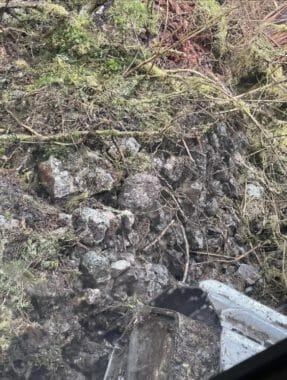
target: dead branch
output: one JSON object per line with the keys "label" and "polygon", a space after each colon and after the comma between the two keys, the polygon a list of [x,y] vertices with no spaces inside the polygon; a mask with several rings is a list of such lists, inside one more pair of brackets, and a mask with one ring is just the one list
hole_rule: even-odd
{"label": "dead branch", "polygon": [[114,129],[109,129],[105,130],[85,131],[73,131],[44,136],[39,134],[30,135],[26,134],[10,134],[0,135],[0,142],[3,142],[13,140],[18,140],[23,143],[32,143],[41,142],[45,143],[56,142],[71,142],[76,144],[78,140],[89,137],[95,137],[93,138],[101,137],[106,138],[117,137],[121,138],[128,137],[149,138],[162,137],[164,131],[121,131]]}
{"label": "dead branch", "polygon": [[[195,265],[200,266],[205,264],[222,263],[229,263],[233,264],[238,262],[245,258],[252,253],[256,254],[255,253],[255,251],[259,248],[264,246],[264,243],[259,243],[259,244],[249,250],[243,254],[234,258],[230,257],[230,259],[226,259],[211,261],[206,261],[195,264]],[[216,254],[204,253],[203,252],[199,254],[204,254],[212,256],[216,256],[214,255]],[[222,255],[221,257],[228,257],[223,255]],[[218,255],[219,257],[221,256],[219,255]]]}
{"label": "dead branch", "polygon": [[185,244],[185,248],[186,260],[184,273],[182,281],[182,283],[185,283],[187,279],[189,267],[190,261],[189,249],[189,245],[185,230],[182,224],[180,225],[181,229]]}
{"label": "dead branch", "polygon": [[19,120],[9,109],[5,108],[5,110],[16,122],[19,126],[25,129],[31,133],[31,134],[36,136],[42,138],[42,135],[40,134],[36,131],[30,127]]}
{"label": "dead branch", "polygon": [[144,246],[143,251],[146,251],[153,246],[162,239],[162,238],[168,230],[174,223],[174,220],[172,220],[154,240],[145,247]]}

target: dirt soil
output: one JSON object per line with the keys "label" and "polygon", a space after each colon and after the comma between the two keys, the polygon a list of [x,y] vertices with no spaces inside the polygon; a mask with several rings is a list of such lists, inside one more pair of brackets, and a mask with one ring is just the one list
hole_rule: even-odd
{"label": "dirt soil", "polygon": [[[159,314],[149,304],[168,287],[195,286],[203,279],[216,279],[281,312],[286,313],[287,276],[286,261],[287,234],[286,35],[276,29],[286,11],[286,2],[244,1],[240,2],[208,0],[192,1],[80,1],[28,2],[12,1],[0,2],[0,262],[0,377],[4,380],[60,379],[83,380],[148,378],[206,379],[218,372],[218,328],[174,314]],[[129,362],[127,347],[134,350],[133,364],[141,366],[145,359],[151,363],[148,372],[134,374],[137,370],[129,364],[120,365],[123,356]],[[115,355],[115,368],[110,367],[111,355]],[[206,340],[206,347],[196,349]]]}

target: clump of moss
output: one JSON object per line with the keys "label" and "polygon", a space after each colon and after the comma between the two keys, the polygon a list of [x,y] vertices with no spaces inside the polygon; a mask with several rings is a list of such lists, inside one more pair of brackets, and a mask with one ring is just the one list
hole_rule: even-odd
{"label": "clump of moss", "polygon": [[158,30],[158,19],[156,15],[151,12],[146,1],[138,0],[115,0],[114,3],[109,12],[110,17],[112,18],[113,22],[118,29],[125,35],[138,34],[142,33],[143,31],[147,31],[152,34],[156,34]]}
{"label": "clump of moss", "polygon": [[238,82],[241,78],[254,76],[268,78],[268,73],[274,72],[274,70],[284,55],[283,50],[272,45],[264,36],[259,35],[250,40],[238,47],[234,47],[230,66],[233,73],[233,80]]}
{"label": "clump of moss", "polygon": [[198,18],[201,25],[207,25],[212,21],[216,19],[217,20],[216,25],[216,29],[213,33],[213,40],[212,47],[215,53],[221,56],[226,52],[227,48],[228,21],[222,10],[222,9],[218,1],[214,0],[198,0],[196,3],[196,7],[195,14]]}
{"label": "clump of moss", "polygon": [[153,164],[150,156],[149,155],[142,152],[139,152],[139,153],[133,156],[128,157],[127,162],[127,164],[130,170],[134,173],[138,173],[148,171],[152,169],[153,168]]}
{"label": "clump of moss", "polygon": [[97,87],[98,83],[97,76],[94,71],[90,70],[86,65],[75,62],[69,60],[69,58],[63,55],[57,55],[51,62],[47,63],[41,64],[33,69],[33,73],[38,77],[33,84],[27,86],[27,90],[34,90],[48,85],[59,84],[79,86],[89,85],[91,87]]}
{"label": "clump of moss", "polygon": [[44,12],[44,16],[53,17],[65,18],[69,16],[69,12],[62,6],[58,4],[54,4],[46,2],[42,5]]}
{"label": "clump of moss", "polygon": [[95,57],[99,55],[99,51],[95,43],[95,39],[93,38],[91,20],[89,17],[82,15],[77,15],[70,18],[67,23],[57,27],[51,37],[51,49],[55,51],[58,54],[65,54],[70,56],[81,57],[89,55]]}

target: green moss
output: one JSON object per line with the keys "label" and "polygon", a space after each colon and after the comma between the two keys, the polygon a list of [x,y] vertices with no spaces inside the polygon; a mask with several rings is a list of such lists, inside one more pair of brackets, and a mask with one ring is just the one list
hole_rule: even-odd
{"label": "green moss", "polygon": [[37,150],[36,154],[37,156],[37,160],[39,160],[39,155],[43,161],[48,160],[50,156],[54,156],[58,159],[67,159],[71,153],[75,152],[75,148],[68,145],[55,144],[51,143],[52,144],[47,144],[43,145],[42,149]]}
{"label": "green moss", "polygon": [[129,157],[128,156],[127,163],[130,168],[132,172],[136,173],[143,172],[151,170],[153,166],[152,162],[151,157],[147,154],[141,152],[136,155]]}
{"label": "green moss", "polygon": [[210,23],[212,20],[217,19],[216,26],[216,31],[214,31],[214,38],[213,47],[214,51],[220,55],[222,55],[226,52],[227,48],[228,21],[224,15],[221,6],[217,0],[198,0],[196,3],[196,14],[199,19],[201,24],[204,25]]}
{"label": "green moss", "polygon": [[118,29],[123,33],[123,37],[128,34],[131,35],[139,34],[144,31],[147,31],[152,34],[156,34],[158,31],[158,17],[150,11],[147,5],[147,1],[137,0],[115,0],[114,3],[109,12],[110,17],[112,18],[113,22]]}
{"label": "green moss", "polygon": [[31,282],[31,273],[21,260],[7,263],[2,263],[0,270],[0,298],[10,305],[13,310],[21,310],[26,309],[30,306],[29,300],[25,292],[25,289],[28,283]]}
{"label": "green moss", "polygon": [[106,72],[111,73],[115,73],[121,71],[123,68],[123,63],[119,58],[113,57],[115,58],[111,58],[107,59],[106,64],[105,62]]}
{"label": "green moss", "polygon": [[64,23],[62,26],[58,26],[53,33],[51,37],[51,49],[57,53],[64,54],[77,57],[90,56],[95,57],[99,56],[100,52],[96,44],[93,36],[92,29],[91,19],[88,17],[80,15],[76,15],[69,18],[68,22]]}
{"label": "green moss", "polygon": [[23,59],[16,59],[18,60],[14,61],[15,66],[20,69],[26,71],[24,70],[29,70],[30,68],[29,64]]}
{"label": "green moss", "polygon": [[47,2],[43,4],[44,14],[46,16],[50,17],[54,17],[65,18],[69,16],[69,12],[62,6],[57,4],[53,4]]}
{"label": "green moss", "polygon": [[258,35],[252,40],[247,41],[247,43],[239,47],[234,48],[232,52],[231,65],[230,64],[233,74],[233,82],[238,82],[241,78],[253,76],[264,76],[268,82],[271,73],[274,73],[274,69],[278,70],[278,64],[285,55],[286,54],[283,50],[272,45],[270,41],[262,35]]}
{"label": "green moss", "polygon": [[64,231],[56,231],[43,234],[34,233],[23,241],[18,242],[14,240],[10,242],[10,248],[7,240],[2,239],[0,247],[0,257],[1,261],[6,249],[12,249],[16,258],[15,260],[0,262],[0,299],[5,300],[5,305],[9,305],[13,311],[18,310],[24,310],[30,308],[30,301],[26,291],[27,287],[33,283],[38,276],[39,270],[43,273],[43,271],[53,271],[57,269],[59,265],[59,257],[63,249],[68,245],[73,244],[75,237]]}
{"label": "green moss", "polygon": [[76,62],[71,62],[67,57],[62,55],[57,55],[51,62],[47,63],[41,64],[33,69],[33,73],[38,77],[32,85],[28,85],[26,89],[34,91],[36,89],[49,85],[56,84],[73,85],[78,87],[88,85],[91,87],[97,87],[98,83],[96,74],[88,68],[83,63],[82,65]]}

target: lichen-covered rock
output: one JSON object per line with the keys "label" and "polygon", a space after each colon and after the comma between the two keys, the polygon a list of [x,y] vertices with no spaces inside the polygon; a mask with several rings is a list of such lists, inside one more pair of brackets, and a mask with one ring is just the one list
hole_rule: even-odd
{"label": "lichen-covered rock", "polygon": [[85,253],[81,261],[80,268],[83,274],[85,282],[89,282],[93,285],[101,284],[107,281],[111,278],[110,273],[110,269],[109,260],[104,256],[100,253],[95,251],[89,251]]}
{"label": "lichen-covered rock", "polygon": [[252,265],[243,263],[242,265],[241,263],[238,269],[237,274],[244,279],[245,282],[249,285],[253,285],[260,279],[260,275],[258,269]]}
{"label": "lichen-covered rock", "polygon": [[128,177],[125,181],[119,197],[119,203],[120,207],[128,209],[134,212],[145,212],[153,210],[160,198],[161,186],[159,179],[156,177],[147,173],[139,173],[132,176]]}
{"label": "lichen-covered rock", "polygon": [[173,155],[168,158],[163,166],[163,172],[166,177],[170,180],[174,182],[176,182],[180,180],[183,174],[183,172],[185,168],[186,158],[185,156],[179,157],[173,156]]}
{"label": "lichen-covered rock", "polygon": [[130,262],[126,260],[119,260],[117,261],[112,263],[111,265],[111,269],[112,275],[113,277],[117,277],[130,268],[131,266]]}
{"label": "lichen-covered rock", "polygon": [[90,288],[86,288],[84,294],[83,299],[85,300],[88,305],[93,305],[97,303],[101,299],[102,295],[100,290],[96,288],[97,289]]}
{"label": "lichen-covered rock", "polygon": [[204,203],[205,197],[205,192],[204,187],[202,183],[198,181],[193,181],[187,180],[182,183],[182,185],[177,189],[177,193],[182,199],[184,204],[185,203],[187,202],[192,204],[197,207]]}
{"label": "lichen-covered rock", "polygon": [[60,199],[73,194],[87,191],[92,194],[95,194],[111,190],[115,183],[115,174],[110,164],[96,153],[83,153],[82,155],[69,157],[64,160],[60,160],[53,156],[50,156],[48,160],[40,163],[38,166],[38,172],[40,183],[51,196],[55,199]]}
{"label": "lichen-covered rock", "polygon": [[76,193],[84,190],[84,184],[82,180],[78,177],[74,177],[69,171],[65,169],[63,163],[55,157],[51,156],[48,160],[40,163],[38,169],[39,175],[39,179],[41,184],[52,197],[57,198],[62,198],[68,195]]}
{"label": "lichen-covered rock", "polygon": [[264,189],[259,183],[255,182],[251,183],[248,183],[246,186],[246,194],[249,198],[260,199],[263,197],[264,193]]}
{"label": "lichen-covered rock", "polygon": [[73,214],[72,219],[73,226],[75,230],[79,235],[81,241],[86,245],[90,246],[101,243],[104,239],[107,232],[115,232],[122,222],[120,216],[109,210],[96,209],[85,207],[76,209]]}
{"label": "lichen-covered rock", "polygon": [[20,223],[17,219],[12,218],[8,218],[2,215],[0,215],[0,231],[1,229],[6,230],[13,230],[18,228]]}
{"label": "lichen-covered rock", "polygon": [[148,263],[142,268],[138,271],[138,277],[136,286],[136,290],[137,294],[141,294],[148,297],[152,298],[156,296],[170,283],[171,279],[168,269],[164,265],[160,264],[154,264]]}
{"label": "lichen-covered rock", "polygon": [[109,150],[109,154],[115,158],[119,157],[120,159],[120,152],[125,155],[130,156],[134,155],[138,153],[141,147],[141,146],[138,142],[134,137],[128,137],[130,138],[125,138],[120,141],[117,145],[118,146],[112,145]]}

